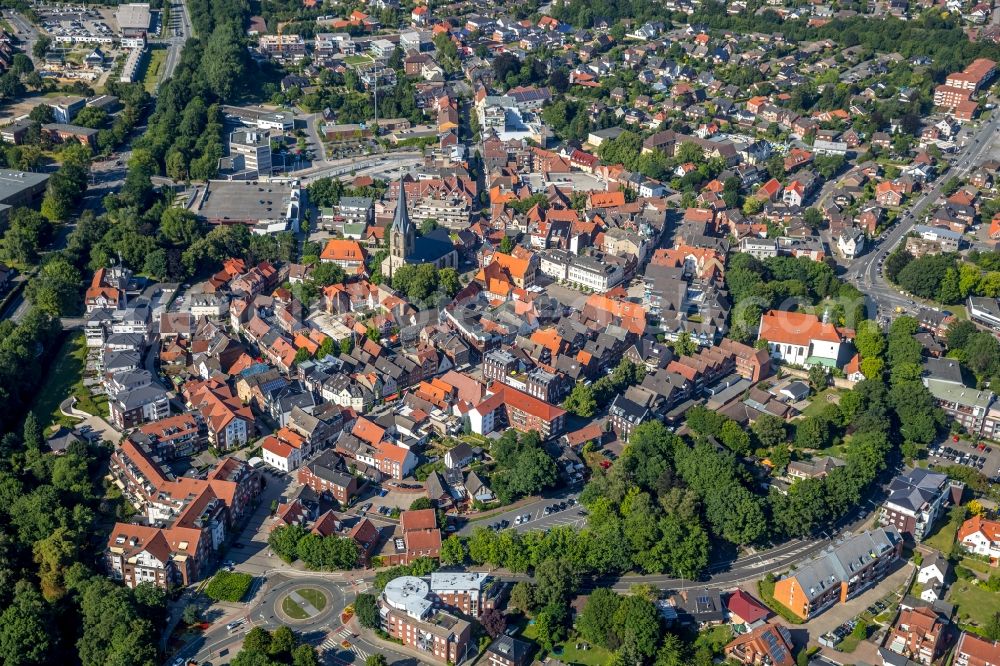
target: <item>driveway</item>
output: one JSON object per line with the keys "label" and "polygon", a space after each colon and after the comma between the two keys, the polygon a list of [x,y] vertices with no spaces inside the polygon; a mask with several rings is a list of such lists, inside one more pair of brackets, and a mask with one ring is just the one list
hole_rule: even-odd
{"label": "driveway", "polygon": [[280,558],[270,552],[267,541],[272,526],[271,511],[271,503],[295,492],[301,484],[287,476],[278,476],[265,472],[266,485],[262,490],[260,503],[241,531],[235,538],[225,557],[234,563],[236,570],[259,577],[269,571],[289,567]]}
{"label": "driveway", "polygon": [[121,438],[122,434],[103,418],[75,409],[76,397],[69,397],[60,404],[60,411],[63,415],[80,420],[75,429],[79,431],[81,427],[88,426],[95,432],[99,434],[102,440],[107,441],[113,444],[118,444]]}

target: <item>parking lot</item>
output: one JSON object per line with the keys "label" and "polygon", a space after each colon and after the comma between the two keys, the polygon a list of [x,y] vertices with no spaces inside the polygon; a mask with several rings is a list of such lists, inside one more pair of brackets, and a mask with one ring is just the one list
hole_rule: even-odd
{"label": "parking lot", "polygon": [[994,482],[1000,477],[1000,449],[984,442],[978,444],[959,438],[953,437],[931,447],[928,452],[928,458],[931,467],[941,467],[953,465],[962,465],[980,472]]}
{"label": "parking lot", "polygon": [[41,6],[36,8],[43,31],[49,34],[57,44],[105,44],[109,45],[113,42],[114,34],[106,19],[96,10],[56,6]]}
{"label": "parking lot", "polygon": [[[584,526],[587,517],[579,501],[579,490],[564,489],[547,497],[543,497],[507,511],[496,513],[487,518],[466,522],[459,531],[460,535],[467,536],[480,527],[497,530],[512,529],[521,532],[533,530],[543,530],[565,525]],[[552,506],[565,505],[562,509],[553,510]]]}

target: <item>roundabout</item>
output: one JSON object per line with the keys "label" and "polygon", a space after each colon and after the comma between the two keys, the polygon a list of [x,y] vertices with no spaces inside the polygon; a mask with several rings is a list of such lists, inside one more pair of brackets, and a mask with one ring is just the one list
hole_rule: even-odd
{"label": "roundabout", "polygon": [[271,579],[256,607],[251,613],[251,620],[270,629],[285,623],[300,631],[304,630],[325,628],[336,622],[338,615],[344,610],[346,603],[345,595],[339,585],[327,579],[319,578],[288,578],[278,575]]}

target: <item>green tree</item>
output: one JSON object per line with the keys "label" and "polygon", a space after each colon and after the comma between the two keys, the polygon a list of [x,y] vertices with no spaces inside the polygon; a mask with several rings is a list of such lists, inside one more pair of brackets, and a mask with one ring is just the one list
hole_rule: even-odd
{"label": "green tree", "polygon": [[271,634],[262,627],[258,626],[252,628],[246,635],[243,642],[242,650],[246,652],[266,655],[269,651],[272,640]]}
{"label": "green tree", "polygon": [[615,615],[621,603],[621,597],[611,589],[605,588],[597,588],[591,594],[577,620],[576,627],[582,637],[595,644],[604,647],[609,647],[615,645],[613,632]]}
{"label": "green tree", "polygon": [[535,602],[541,606],[558,605],[565,605],[577,584],[577,577],[572,564],[566,559],[558,557],[548,557],[539,563],[535,570],[536,586],[534,596]]}
{"label": "green tree", "polygon": [[656,652],[661,631],[658,612],[652,601],[635,595],[630,595],[623,598],[613,616],[613,631],[628,662],[636,663],[652,657]]}
{"label": "green tree", "polygon": [[165,240],[173,245],[188,246],[203,236],[200,223],[195,215],[191,211],[181,208],[172,206],[165,209],[160,218],[160,233]]}
{"label": "green tree", "polygon": [[682,331],[674,343],[674,349],[677,354],[684,356],[690,356],[696,353],[698,346],[693,340],[690,334],[686,331]]}
{"label": "green tree", "polygon": [[566,638],[566,627],[567,613],[565,605],[552,603],[546,606],[537,614],[535,624],[538,641],[544,649],[550,651],[561,641]]}
{"label": "green tree", "polygon": [[720,432],[720,439],[724,445],[738,455],[744,455],[748,453],[750,449],[750,437],[747,431],[742,428],[738,423],[728,418],[723,425]]}
{"label": "green tree", "polygon": [[572,390],[563,403],[563,408],[582,418],[591,418],[596,412],[597,405],[592,385],[579,382],[574,385]]}
{"label": "green tree", "polygon": [[784,420],[779,417],[769,414],[761,414],[754,422],[751,426],[751,430],[761,445],[766,448],[771,448],[780,445],[787,441],[787,434]]}
{"label": "green tree", "polygon": [[387,661],[385,656],[376,652],[375,654],[369,655],[365,662],[365,666],[387,666]]}
{"label": "green tree", "polygon": [[855,346],[862,358],[880,358],[884,355],[887,346],[885,337],[878,325],[874,321],[866,320],[859,325],[856,330]]}
{"label": "green tree", "polygon": [[4,255],[9,261],[21,264],[33,264],[37,262],[42,245],[46,242],[51,234],[51,226],[44,216],[28,208],[16,208],[10,214],[8,228],[2,239]]}
{"label": "green tree", "polygon": [[51,619],[49,609],[39,592],[27,580],[17,582],[14,592],[13,601],[6,606],[0,616],[0,652],[14,663],[27,665],[49,663],[49,653],[52,646],[50,628]]}
{"label": "green tree", "polygon": [[297,643],[295,636],[291,628],[286,625],[282,625],[271,633],[271,642],[268,649],[268,653],[272,656],[284,661],[292,656],[291,654]]}
{"label": "green tree", "polygon": [[451,565],[464,563],[467,554],[464,543],[457,535],[451,535],[442,542],[440,557],[441,565]]}
{"label": "green tree", "polygon": [[68,314],[73,311],[79,301],[81,278],[79,271],[69,262],[57,255],[44,263],[39,272],[28,284],[26,291],[26,296],[36,308],[52,316],[59,316]]}
{"label": "green tree", "polygon": [[297,646],[292,652],[292,666],[320,666],[320,662],[315,649],[312,645],[303,644]]}
{"label": "green tree", "polygon": [[525,581],[519,581],[513,586],[510,596],[510,605],[514,608],[526,614],[531,612],[537,605],[535,591],[534,587],[529,583]]}
{"label": "green tree", "polygon": [[376,629],[380,627],[380,619],[378,606],[375,596],[371,594],[362,593],[357,595],[354,606],[356,615],[361,626],[370,629]]}

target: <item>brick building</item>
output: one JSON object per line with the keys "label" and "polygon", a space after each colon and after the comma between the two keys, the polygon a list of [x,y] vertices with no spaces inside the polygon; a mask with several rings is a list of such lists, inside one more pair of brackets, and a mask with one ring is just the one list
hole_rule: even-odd
{"label": "brick building", "polygon": [[443,663],[460,664],[467,658],[471,632],[471,623],[444,611],[436,610],[429,584],[425,580],[411,576],[403,576],[389,582],[378,599],[385,631],[408,647],[424,652],[430,660]]}

